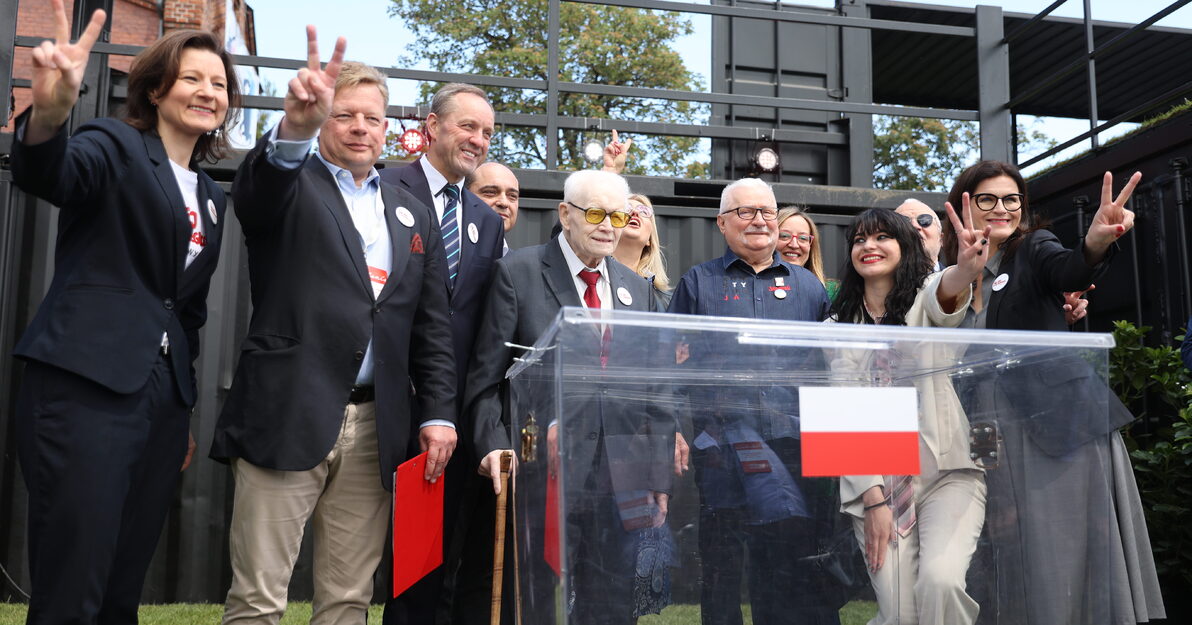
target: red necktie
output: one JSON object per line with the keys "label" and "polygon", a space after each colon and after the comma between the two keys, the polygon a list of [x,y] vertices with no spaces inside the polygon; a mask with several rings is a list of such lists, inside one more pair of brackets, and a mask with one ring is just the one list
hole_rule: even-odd
{"label": "red necktie", "polygon": [[[597,271],[590,271],[585,269],[580,271],[578,275],[587,286],[583,296],[584,303],[588,308],[597,310],[601,309],[601,303],[596,286],[597,282],[601,274]],[[610,329],[606,327],[602,334],[600,353],[601,366],[606,368],[608,359],[609,345],[611,338],[611,333]]]}

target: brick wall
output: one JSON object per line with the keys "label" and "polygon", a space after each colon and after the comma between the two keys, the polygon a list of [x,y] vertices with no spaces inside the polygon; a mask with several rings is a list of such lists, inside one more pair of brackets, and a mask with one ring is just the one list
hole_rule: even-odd
{"label": "brick wall", "polygon": [[[109,16],[112,43],[144,46],[153,42],[164,32],[181,28],[208,28],[222,38],[224,29],[225,0],[164,0],[163,15],[159,15],[155,0],[113,0],[113,15]],[[18,3],[17,34],[21,36],[52,37],[55,33],[54,15],[48,3],[27,1]],[[14,51],[13,78],[27,80],[31,78],[30,48],[18,48]],[[244,7],[242,25],[250,50],[255,53],[255,36],[251,7]],[[14,117],[29,105],[30,97],[28,88],[16,88],[13,92],[15,100]],[[111,68],[127,73],[133,57],[111,56],[108,63]],[[67,16],[73,16],[74,0],[64,0]],[[0,132],[12,132],[7,120],[1,120]],[[243,6],[241,2],[237,2],[238,9]]]}

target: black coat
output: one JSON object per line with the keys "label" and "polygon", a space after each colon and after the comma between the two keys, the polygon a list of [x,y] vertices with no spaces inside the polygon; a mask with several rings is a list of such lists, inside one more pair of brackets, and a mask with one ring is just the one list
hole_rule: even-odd
{"label": "black coat", "polygon": [[[325,458],[336,442],[347,402],[371,336],[374,365],[381,482],[392,489],[392,471],[405,459],[416,386],[420,422],[436,418],[455,422],[455,367],[444,277],[445,258],[438,225],[427,208],[406,192],[382,182],[381,191],[392,248],[391,274],[379,297],[374,297],[359,236],[333,176],[315,156],[295,170],[280,169],[267,161],[264,137],[242,163],[233,188],[236,213],[243,227],[248,247],[253,313],[233,383],[216,429],[211,457],[222,460],[238,456],[260,467],[281,470],[309,470]],[[404,206],[416,219],[413,228],[400,224],[395,215]]]}
{"label": "black coat", "polygon": [[[152,131],[138,131],[122,121],[104,118],[86,123],[68,140],[64,129],[43,143],[29,147],[18,140],[13,143],[13,179],[20,188],[60,207],[53,281],[30,326],[16,346],[15,355],[70,371],[125,395],[143,387],[159,354],[163,331],[169,335],[171,363],[180,395],[188,406],[196,402],[192,363],[199,353],[199,329],[206,320],[206,295],[219,256],[226,204],[224,194],[206,173],[198,171],[198,212],[204,224],[207,243],[203,252],[184,270],[192,230],[172,167],[159,137]],[[23,126],[28,114],[24,114],[16,122]],[[213,207],[217,218],[212,219],[208,206]]]}

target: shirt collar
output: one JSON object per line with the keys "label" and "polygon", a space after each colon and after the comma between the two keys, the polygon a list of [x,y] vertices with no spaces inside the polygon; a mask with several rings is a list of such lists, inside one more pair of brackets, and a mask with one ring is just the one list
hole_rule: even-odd
{"label": "shirt collar", "polygon": [[[354,177],[351,172],[328,161],[317,150],[315,154],[320,161],[325,165],[337,183],[342,192],[356,195],[366,191],[370,191],[374,189],[379,189],[379,175],[375,167],[371,168],[362,185],[357,188]],[[346,176],[340,173],[346,171]]]}
{"label": "shirt collar", "polygon": [[[726,270],[735,263],[739,261],[740,265],[751,273],[754,273],[752,266],[738,256],[729,247],[722,258],[722,267]],[[756,272],[757,274],[776,268],[789,276],[791,272],[789,264],[779,258],[776,251],[773,256],[771,265],[760,272]]]}
{"label": "shirt collar", "polygon": [[[442,173],[441,173],[430,163],[429,159],[424,156],[418,159],[428,183],[428,188],[431,190],[432,196],[438,196],[445,185],[450,183]],[[463,178],[452,183],[461,189],[461,196]]]}
{"label": "shirt collar", "polygon": [[[575,277],[584,269],[589,269],[578,257],[565,238],[563,232],[557,236],[557,240],[568,266],[569,274]],[[602,258],[594,269],[597,271],[608,281],[607,263],[606,258]]]}

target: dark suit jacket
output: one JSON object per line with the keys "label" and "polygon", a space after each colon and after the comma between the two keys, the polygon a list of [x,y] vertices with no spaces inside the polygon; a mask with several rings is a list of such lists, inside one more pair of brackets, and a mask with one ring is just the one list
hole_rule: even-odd
{"label": "dark suit jacket", "polygon": [[[997,382],[1005,397],[1012,398],[1011,405],[1027,432],[1041,449],[1055,456],[1063,455],[1130,422],[1133,418],[1091,366],[1077,355],[1065,353],[1054,361],[1007,368],[998,374]],[[1108,257],[1094,267],[1084,261],[1083,244],[1075,250],[1065,249],[1051,231],[1039,230],[1026,236],[1008,263],[1003,260],[998,272],[1010,277],[1004,288],[991,294],[986,321],[987,329],[1069,331],[1062,308],[1062,292],[1084,290],[1107,269],[1117,245],[1111,246]]]}
{"label": "dark suit jacket", "polygon": [[[454,286],[450,291],[450,311],[461,404],[463,386],[493,269],[493,263],[503,255],[504,231],[502,219],[486,204],[468,190],[462,189],[460,205],[463,226],[460,233],[461,259]],[[433,197],[420,162],[416,161],[404,167],[381,170],[380,175],[383,180],[407,191],[433,211]],[[468,233],[470,224],[475,224],[478,231],[477,241],[473,243]]]}
{"label": "dark suit jacket", "polygon": [[[282,470],[308,470],[326,457],[338,437],[345,407],[371,337],[374,363],[381,480],[386,488],[392,488],[392,471],[406,456],[414,388],[416,383],[421,420],[441,419],[455,422],[455,380],[444,276],[445,259],[439,227],[427,208],[407,193],[382,182],[381,191],[393,252],[390,278],[378,297],[374,298],[360,239],[337,185],[326,166],[313,156],[297,169],[283,170],[267,162],[264,138],[244,159],[233,186],[236,213],[242,223],[248,247],[253,313],[232,386],[217,426],[211,456],[216,459],[239,457],[261,467]],[[414,227],[405,227],[396,220],[396,209],[404,206],[415,218]]]}
{"label": "dark suit jacket", "polygon": [[[160,138],[153,132],[141,132],[121,121],[100,118],[84,125],[68,140],[64,129],[51,139],[32,147],[13,141],[12,176],[19,187],[60,207],[54,276],[48,292],[30,326],[16,347],[15,355],[69,370],[119,393],[132,393],[144,386],[157,359],[163,332],[169,336],[171,363],[182,399],[190,406],[196,401],[192,363],[199,353],[198,331],[206,319],[206,295],[219,256],[225,208],[225,194],[204,172],[198,171],[198,211],[208,240],[204,251],[184,270],[192,230],[174,174]],[[212,221],[207,203],[214,205],[217,219]],[[18,126],[23,126],[28,113],[17,119]]]}
{"label": "dark suit jacket", "polygon": [[[556,238],[544,244],[512,251],[497,263],[467,382],[466,411],[475,424],[473,435],[477,456],[482,458],[493,450],[511,448],[509,425],[511,421],[509,387],[504,375],[516,355],[505,343],[531,346],[551,325],[562,306],[583,306]],[[563,441],[563,446],[578,454],[591,454],[596,450],[596,436],[631,436],[645,434],[662,443],[661,448],[650,451],[662,456],[650,466],[658,465],[661,470],[642,477],[650,482],[639,487],[668,492],[670,484],[668,458],[674,451],[674,418],[672,414],[647,414],[640,404],[625,402],[617,406],[600,397],[603,386],[591,386],[593,396],[582,396],[583,388],[570,395],[566,403],[567,417],[579,416],[584,423],[576,429],[568,428],[573,444]],[[626,305],[614,295],[614,310],[656,311],[651,284],[609,256],[606,260],[613,294],[624,288],[630,295],[632,304]],[[617,337],[632,338],[632,333],[613,332],[609,361],[610,368],[622,363],[640,367],[645,366],[648,346],[631,344]],[[596,361],[600,346],[599,337],[593,332],[590,354]],[[539,412],[540,426],[544,437],[548,420]],[[601,464],[605,459],[592,458],[593,466]]]}

